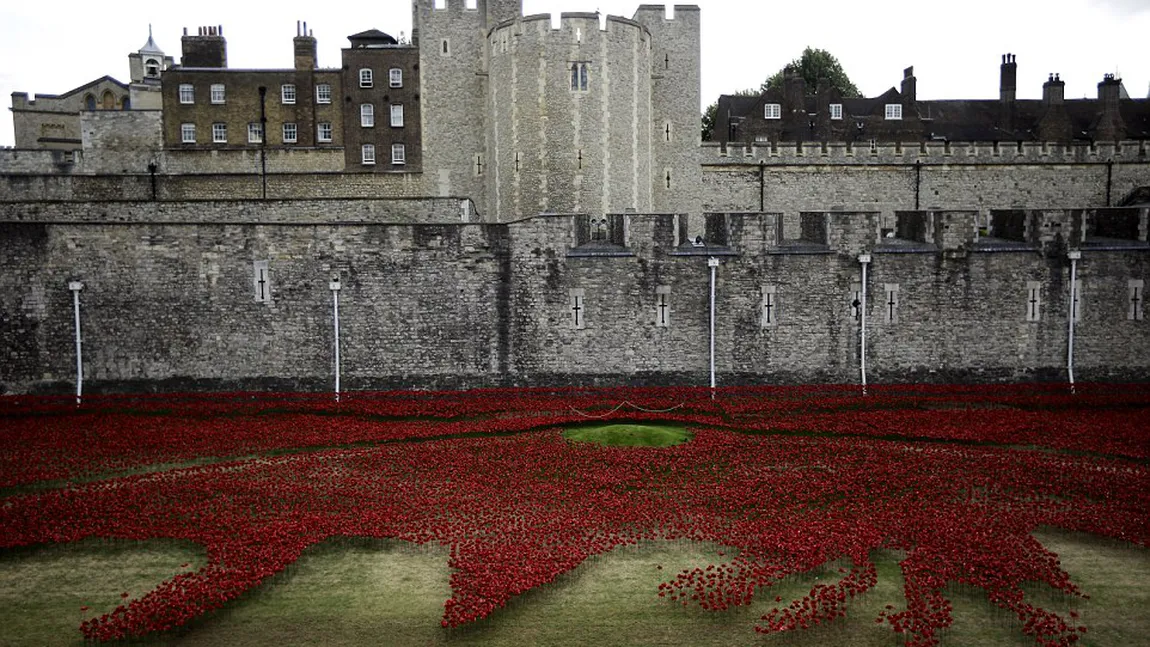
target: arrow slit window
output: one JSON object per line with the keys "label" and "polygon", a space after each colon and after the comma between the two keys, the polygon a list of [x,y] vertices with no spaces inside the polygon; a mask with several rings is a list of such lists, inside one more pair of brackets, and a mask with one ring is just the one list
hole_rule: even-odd
{"label": "arrow slit window", "polygon": [[253,286],[255,303],[270,303],[271,285],[269,267],[269,260],[253,261]]}
{"label": "arrow slit window", "polygon": [[766,285],[762,287],[761,318],[761,327],[766,328],[775,326],[777,324],[779,315],[777,295],[777,287],[774,285]]}
{"label": "arrow slit window", "polygon": [[655,323],[656,327],[670,327],[670,312],[671,308],[670,297],[671,290],[670,286],[658,286],[656,290],[656,302]]}
{"label": "arrow slit window", "polygon": [[569,320],[572,329],[580,330],[585,328],[585,290],[581,288],[570,289],[569,296]]}

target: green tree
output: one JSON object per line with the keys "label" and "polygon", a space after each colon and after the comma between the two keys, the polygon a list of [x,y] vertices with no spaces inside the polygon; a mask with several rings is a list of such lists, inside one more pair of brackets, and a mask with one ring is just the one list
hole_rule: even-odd
{"label": "green tree", "polygon": [[[838,60],[826,50],[807,47],[800,56],[768,78],[758,88],[739,91],[735,95],[746,96],[757,95],[771,88],[782,88],[784,73],[789,66],[797,69],[809,88],[815,88],[820,78],[828,80],[833,88],[837,89],[844,97],[850,98],[863,96],[859,90],[846,74]],[[701,127],[702,139],[706,141],[711,139],[717,118],[717,101],[708,106],[702,113]]]}
{"label": "green tree", "polygon": [[784,73],[788,67],[796,68],[808,87],[812,88],[817,87],[818,80],[821,78],[826,80],[845,97],[849,98],[860,97],[861,93],[857,87],[846,74],[838,60],[826,50],[807,47],[799,58],[795,59],[789,64],[765,80],[760,86],[760,90],[764,92],[770,89],[781,88],[783,84]]}

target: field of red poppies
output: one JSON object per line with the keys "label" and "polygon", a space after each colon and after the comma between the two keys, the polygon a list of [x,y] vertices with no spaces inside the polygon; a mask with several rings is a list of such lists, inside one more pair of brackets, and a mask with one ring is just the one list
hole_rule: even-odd
{"label": "field of red poppies", "polygon": [[[146,635],[179,627],[253,590],[294,562],[306,548],[336,537],[390,538],[444,546],[450,554],[452,596],[444,604],[442,626],[455,627],[489,616],[519,594],[549,584],[587,559],[622,546],[657,540],[695,540],[724,546],[724,562],[670,574],[651,596],[720,613],[772,593],[772,585],[832,561],[846,563],[835,582],[816,584],[800,600],[779,602],[756,626],[763,634],[803,630],[851,613],[851,600],[876,585],[873,550],[901,550],[906,602],[875,617],[911,645],[933,645],[952,619],[945,589],[956,583],[984,590],[990,602],[1017,615],[1021,630],[1041,645],[1074,645],[1089,631],[1072,612],[1057,614],[1024,595],[1023,585],[1037,581],[1085,601],[1090,592],[1077,589],[1058,560],[1030,534],[1041,525],[1085,532],[1150,546],[1150,387],[1082,386],[1074,395],[1059,387],[886,387],[863,396],[851,387],[767,388],[724,390],[671,389],[504,390],[457,393],[401,392],[331,396],[246,394],[88,398],[78,409],[73,399],[0,398],[0,549],[89,538],[184,539],[206,547],[208,562],[79,627],[92,641]],[[565,442],[560,430],[575,423],[662,420],[686,424],[695,435],[690,443],[662,449],[606,447]]]}

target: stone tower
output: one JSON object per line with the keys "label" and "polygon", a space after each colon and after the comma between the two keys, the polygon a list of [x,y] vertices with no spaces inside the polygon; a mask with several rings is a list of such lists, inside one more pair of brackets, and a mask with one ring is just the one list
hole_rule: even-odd
{"label": "stone tower", "polygon": [[164,54],[163,50],[158,47],[153,37],[150,24],[147,42],[137,52],[129,54],[130,90],[130,106],[135,109],[162,109],[162,98],[160,81],[162,72],[168,69],[173,63],[173,58]]}
{"label": "stone tower", "polygon": [[565,13],[554,27],[549,15],[522,16],[520,0],[413,0],[413,18],[421,63],[425,183],[429,195],[472,197],[486,220],[508,221],[547,212],[617,213],[627,211],[697,213],[698,166],[700,73],[699,10],[694,6],[678,6],[670,17],[663,6],[641,5],[633,19],[589,13]]}
{"label": "stone tower", "polygon": [[640,5],[633,19],[647,28],[651,35],[652,78],[651,83],[652,125],[654,132],[651,160],[654,177],[652,208],[656,212],[701,214],[701,204],[695,187],[701,185],[701,171],[695,155],[700,143],[701,54],[700,37],[700,9],[694,5],[674,5],[672,15],[667,15],[664,5]]}

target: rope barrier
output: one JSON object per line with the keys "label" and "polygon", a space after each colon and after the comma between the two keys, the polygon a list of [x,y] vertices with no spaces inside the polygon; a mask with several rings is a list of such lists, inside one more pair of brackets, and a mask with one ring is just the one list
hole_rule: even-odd
{"label": "rope barrier", "polygon": [[573,407],[569,407],[573,412],[584,417],[594,419],[601,419],[612,415],[625,406],[629,406],[636,410],[648,413],[667,413],[683,407],[686,402],[682,402],[672,407],[665,409],[649,409],[641,407],[629,401],[623,401],[606,413],[600,414],[591,414],[578,410]]}

